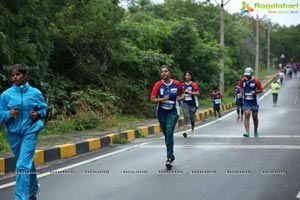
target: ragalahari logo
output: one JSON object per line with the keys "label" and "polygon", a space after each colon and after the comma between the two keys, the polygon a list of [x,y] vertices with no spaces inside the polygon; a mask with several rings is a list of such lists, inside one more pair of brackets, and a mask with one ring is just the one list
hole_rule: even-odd
{"label": "ragalahari logo", "polygon": [[240,15],[243,16],[249,13],[254,11],[255,10],[251,7],[250,6],[250,5],[245,2],[242,2],[242,6],[241,10]]}

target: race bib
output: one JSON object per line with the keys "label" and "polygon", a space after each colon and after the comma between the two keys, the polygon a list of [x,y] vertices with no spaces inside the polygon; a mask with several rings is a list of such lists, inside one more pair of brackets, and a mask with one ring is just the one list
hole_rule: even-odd
{"label": "race bib", "polygon": [[216,104],[220,104],[221,103],[221,99],[215,99],[214,102]]}
{"label": "race bib", "polygon": [[177,93],[178,89],[176,88],[171,88],[170,92],[173,93]]}
{"label": "race bib", "polygon": [[190,94],[184,94],[184,100],[187,101],[191,101],[192,99],[192,95]]}
{"label": "race bib", "polygon": [[161,103],[161,108],[165,110],[170,110],[174,108],[174,104],[175,102],[171,100],[168,100]]}
{"label": "race bib", "polygon": [[248,100],[253,100],[254,98],[255,97],[251,94],[253,93],[245,93],[245,99]]}

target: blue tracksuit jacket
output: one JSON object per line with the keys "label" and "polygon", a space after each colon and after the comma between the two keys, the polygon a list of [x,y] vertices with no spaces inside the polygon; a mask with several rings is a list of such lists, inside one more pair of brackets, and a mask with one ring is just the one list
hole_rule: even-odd
{"label": "blue tracksuit jacket", "polygon": [[[0,99],[0,121],[4,122],[4,128],[8,133],[15,134],[25,135],[34,132],[38,132],[42,129],[44,125],[41,119],[46,117],[47,109],[47,105],[41,92],[37,89],[30,86],[28,82],[24,85],[18,86],[14,84],[13,86],[9,88],[1,94]],[[35,110],[39,113],[39,118],[33,123],[30,117],[30,111]],[[10,116],[10,110],[15,107],[17,107],[19,112],[17,118],[13,119]]]}
{"label": "blue tracksuit jacket", "polygon": [[[38,184],[35,165],[33,160],[39,131],[43,128],[44,125],[42,120],[46,115],[47,109],[47,105],[41,92],[37,89],[32,87],[26,82],[25,84],[20,86],[14,85],[2,93],[0,97],[0,121],[4,123],[4,128],[8,133],[8,140],[11,148],[14,153],[17,160],[16,167],[16,177],[15,200],[28,200],[28,196],[33,196],[37,192]],[[38,111],[39,116],[36,121],[32,121],[30,117],[30,112],[34,110]],[[16,107],[18,108],[18,116],[14,119],[10,117],[10,110]]]}

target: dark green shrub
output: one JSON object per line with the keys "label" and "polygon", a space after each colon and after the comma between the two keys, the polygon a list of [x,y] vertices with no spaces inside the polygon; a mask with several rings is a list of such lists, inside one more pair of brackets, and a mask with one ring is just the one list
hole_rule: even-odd
{"label": "dark green shrub", "polygon": [[76,118],[75,118],[73,122],[75,126],[75,130],[78,131],[89,130],[97,128],[100,124],[101,123],[101,119],[96,113],[92,112],[91,113],[82,115]]}

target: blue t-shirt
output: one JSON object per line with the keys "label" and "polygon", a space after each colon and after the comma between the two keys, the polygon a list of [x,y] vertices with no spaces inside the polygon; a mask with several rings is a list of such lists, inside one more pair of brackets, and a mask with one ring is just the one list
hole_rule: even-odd
{"label": "blue t-shirt", "polygon": [[[185,93],[184,96],[183,102],[189,105],[190,106],[194,107],[198,107],[199,106],[198,101],[198,97],[191,94]],[[182,85],[184,89],[185,90],[183,91],[188,90],[192,92],[197,91],[199,90],[198,85],[194,82],[190,82],[189,84],[185,82],[183,83],[182,84]]]}
{"label": "blue t-shirt", "polygon": [[239,85],[236,85],[234,91],[235,89],[235,103],[243,103],[243,99],[240,97],[240,93],[241,89]]}
{"label": "blue t-shirt", "polygon": [[177,96],[183,93],[183,88],[180,82],[177,80],[172,79],[170,84],[167,84],[163,82],[163,80],[156,82],[152,90],[152,95],[158,97],[158,98],[162,98],[167,95],[169,95],[169,99],[163,102],[158,103],[157,108],[157,116],[165,115],[173,113],[179,115],[180,113],[179,104],[177,101]]}

